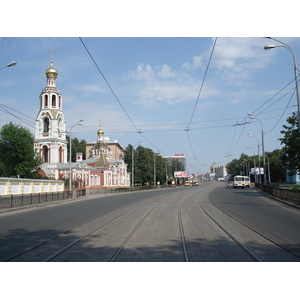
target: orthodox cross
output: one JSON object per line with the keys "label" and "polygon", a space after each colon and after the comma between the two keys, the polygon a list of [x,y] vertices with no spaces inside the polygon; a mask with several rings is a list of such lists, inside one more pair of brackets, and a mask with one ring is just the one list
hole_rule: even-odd
{"label": "orthodox cross", "polygon": [[54,50],[52,50],[49,52],[51,61],[54,61],[54,54],[55,54]]}

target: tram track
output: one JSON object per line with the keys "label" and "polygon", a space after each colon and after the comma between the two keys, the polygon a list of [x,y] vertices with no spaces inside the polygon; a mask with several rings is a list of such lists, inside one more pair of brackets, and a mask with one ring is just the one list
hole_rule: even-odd
{"label": "tram track", "polygon": [[[76,227],[60,233],[49,239],[43,242],[33,246],[26,250],[12,256],[5,260],[3,261],[5,262],[14,261],[19,258],[25,257],[24,256],[31,252],[35,251],[39,252],[43,247],[47,247],[50,243],[55,241],[59,239],[64,239],[66,235],[71,233],[75,231],[77,229],[82,228],[92,222],[87,222],[89,223],[86,223]],[[125,214],[127,212],[123,212],[110,220],[107,222],[101,225],[84,235],[76,239],[71,243],[68,244],[50,256],[43,260],[43,262],[47,262],[52,260],[59,255],[89,236],[106,225],[116,220]],[[36,254],[37,257],[40,254]]]}
{"label": "tram track", "polygon": [[184,258],[185,262],[189,262],[191,261],[189,252],[185,235],[184,230],[182,219],[181,211],[181,207],[179,207],[178,214],[178,220],[179,228],[181,239],[183,250]]}
{"label": "tram track", "polygon": [[[122,238],[123,240],[118,247],[116,247],[113,253],[107,261],[110,262],[121,261],[120,256],[125,247],[132,237],[150,215],[164,203],[168,200],[173,198],[172,197],[168,197],[154,206],[147,212],[144,215],[130,231],[126,236]],[[87,237],[91,235],[99,230],[105,226],[106,224],[92,231],[88,234],[80,238],[75,241],[44,260],[45,263],[51,261],[63,253],[70,249],[78,243],[79,243]],[[189,262],[190,260],[186,242],[184,234],[184,231],[181,218],[181,211],[179,208],[178,213],[178,220],[180,236],[182,244],[183,253],[184,261]]]}
{"label": "tram track", "polygon": [[270,243],[288,253],[300,261],[300,256],[290,250],[286,247],[283,246],[269,238],[264,235],[258,231],[249,226],[237,218],[233,216],[226,212],[216,205],[214,203],[210,202],[214,207],[220,211],[225,215],[226,215],[233,220],[237,222],[257,235],[261,237]]}
{"label": "tram track", "polygon": [[[42,261],[42,262],[59,261],[59,257],[63,255],[67,256],[68,251],[70,251],[77,245],[81,243],[88,238],[95,234],[101,234],[101,230],[102,230],[109,225],[122,227],[122,217],[124,221],[134,214],[139,214],[139,207],[143,207],[143,204],[135,205],[134,210],[130,208],[100,224],[99,226],[94,227],[83,235],[75,239],[74,238],[74,231],[76,230],[87,231],[84,227],[89,226],[91,222],[61,233],[50,239],[32,247],[5,260],[6,261],[23,261],[23,257],[25,261]],[[119,246],[115,247],[112,255],[106,255],[111,257],[104,261],[112,262],[116,261],[123,249],[130,239],[147,218],[150,216],[153,211],[166,201],[173,197],[168,197],[156,204],[155,206],[148,210],[137,223],[123,239]],[[58,248],[53,254],[49,255],[50,250],[46,248]],[[69,243],[67,235],[73,234],[73,240]],[[66,244],[60,248],[57,246],[49,245],[58,242],[57,244]],[[45,252],[48,253],[45,259]],[[42,260],[39,258],[43,256]],[[111,225],[115,223],[117,225]],[[72,260],[66,260],[71,262]]]}
{"label": "tram track", "polygon": [[[161,205],[168,200],[172,199],[174,197],[168,197],[168,198],[158,204],[145,214],[143,217],[136,225],[127,236],[109,260],[109,262],[113,262],[116,261],[119,255],[122,251],[127,243],[134,234],[141,226],[146,219]],[[183,261],[188,262],[190,261],[190,258],[186,240],[185,236],[184,231],[181,214],[181,206],[179,206],[178,211],[178,226],[182,248],[183,256]]]}
{"label": "tram track", "polygon": [[[272,257],[276,257],[277,261],[300,261],[300,256],[284,246],[270,238],[243,222],[238,218],[227,212],[208,199],[208,203],[218,211],[229,219],[227,220],[233,220],[227,222],[231,223],[231,229],[227,230],[216,219],[216,217],[213,217],[211,213],[204,209],[198,200],[199,205],[204,212],[229,236],[244,248],[244,246],[247,253],[248,251],[250,256],[254,256],[254,260],[262,262],[265,261],[274,261],[274,259],[270,258],[268,254],[272,255]],[[234,237],[234,233],[230,233],[234,227],[238,227],[240,231],[246,232],[250,236],[258,243],[266,246],[261,246],[260,252],[257,256],[253,253],[259,250],[257,248],[253,251],[249,250],[249,247],[245,247],[239,239]],[[241,237],[241,233],[237,234]],[[271,249],[273,250],[267,250],[267,248]],[[288,207],[292,210],[293,208]],[[232,224],[236,224],[234,226]]]}
{"label": "tram track", "polygon": [[228,231],[214,218],[207,212],[200,203],[201,202],[198,202],[200,207],[204,212],[219,228],[235,243],[249,256],[256,262],[262,262],[262,260],[258,257],[243,244],[240,242],[239,242],[237,238],[236,238]]}
{"label": "tram track", "polygon": [[[106,262],[145,261],[183,261],[187,262],[198,261],[273,261],[268,258],[268,251],[272,250],[277,255],[279,246],[241,222],[209,201],[208,195],[211,189],[204,190],[199,194],[200,188],[191,193],[179,190],[174,194],[162,197],[157,195],[146,201],[142,201],[112,212],[69,230],[64,231],[53,237],[5,260],[6,261],[36,261],[47,262],[58,261],[62,262],[69,261],[101,261]],[[300,257],[296,255],[293,260],[282,259],[288,257],[281,254],[279,261],[300,261]]]}

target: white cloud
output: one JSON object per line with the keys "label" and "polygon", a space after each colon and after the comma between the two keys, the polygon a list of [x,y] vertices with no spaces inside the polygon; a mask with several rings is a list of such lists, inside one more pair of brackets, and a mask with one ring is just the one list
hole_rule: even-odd
{"label": "white cloud", "polygon": [[133,80],[148,81],[152,81],[158,78],[166,79],[173,78],[177,78],[178,76],[176,72],[171,69],[171,67],[166,64],[164,64],[161,66],[155,66],[154,68],[147,64],[139,63],[135,71],[129,70],[127,78]]}
{"label": "white cloud", "polygon": [[203,67],[203,58],[200,54],[199,56],[194,56],[192,59],[192,63],[186,62],[182,65],[182,68],[185,70],[190,70],[199,68]]}
{"label": "white cloud", "polygon": [[172,71],[171,67],[166,64],[165,63],[162,67],[158,67],[156,68],[160,70],[157,72],[157,76],[165,79],[170,78],[176,78],[177,76],[176,72]]}
{"label": "white cloud", "polygon": [[103,88],[98,84],[81,84],[72,87],[72,90],[76,90],[80,92],[80,94],[86,97],[89,96],[93,95],[91,94],[102,93],[100,94],[106,93],[106,90]]}
{"label": "white cloud", "polygon": [[139,63],[136,70],[134,71],[129,71],[129,78],[135,80],[147,80],[145,81],[152,80],[155,76],[155,74],[151,66],[150,65],[146,65],[146,67],[143,63]]}
{"label": "white cloud", "polygon": [[[196,101],[200,88],[201,82],[196,82],[189,77],[187,73],[174,71],[169,65],[165,64],[161,66],[156,66],[154,67],[140,63],[134,71],[129,71],[128,73],[127,80],[136,81],[134,88],[132,88],[133,93],[130,99],[137,99],[135,100],[130,100],[147,107],[154,106],[158,104],[162,105],[171,105],[188,102]],[[206,85],[201,94],[201,99],[217,93],[217,91],[211,88],[206,83]],[[195,58],[194,56],[194,66],[201,64],[201,57]]]}
{"label": "white cloud", "polygon": [[[136,93],[137,103],[147,106],[154,106],[158,104],[175,105],[181,103],[193,103],[196,101],[199,91],[200,83],[191,82],[183,81],[180,82],[176,81],[158,81],[150,83],[145,84],[136,88]],[[209,96],[217,94],[217,91],[210,88],[207,85],[203,90],[201,95],[201,99],[206,98]]]}
{"label": "white cloud", "polygon": [[[212,63],[212,67],[216,68],[223,78],[235,84],[240,84],[242,79],[243,80],[251,78],[252,73],[260,70],[266,66],[270,62],[271,56],[266,57],[263,48],[265,41],[259,38],[218,38],[216,46],[213,55]],[[238,79],[237,83],[234,81]]]}

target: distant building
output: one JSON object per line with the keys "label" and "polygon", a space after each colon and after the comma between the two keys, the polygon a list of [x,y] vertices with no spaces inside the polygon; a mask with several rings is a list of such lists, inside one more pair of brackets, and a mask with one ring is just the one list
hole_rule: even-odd
{"label": "distant building", "polygon": [[209,180],[224,180],[226,179],[228,174],[227,173],[226,165],[225,164],[221,165],[217,165],[216,163],[213,163],[210,168],[210,172],[206,174],[206,178]]}
{"label": "distant building", "polygon": [[227,179],[227,173],[228,175],[227,171],[226,166],[224,163],[223,165],[217,166],[215,169],[215,174],[216,174],[215,176],[217,180],[225,180],[226,177]]}
{"label": "distant building", "polygon": [[211,181],[215,180],[216,176],[215,178],[215,173],[211,172],[207,172],[205,176],[206,180],[210,180]]}
{"label": "distant building", "polygon": [[299,174],[289,175],[288,174],[288,169],[286,172],[286,182],[289,184],[300,184],[300,176]]}

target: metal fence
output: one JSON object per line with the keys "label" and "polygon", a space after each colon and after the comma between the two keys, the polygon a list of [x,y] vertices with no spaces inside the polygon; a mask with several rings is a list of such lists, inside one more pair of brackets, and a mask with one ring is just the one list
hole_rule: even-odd
{"label": "metal fence", "polygon": [[255,184],[256,188],[257,188],[263,192],[272,196],[279,199],[290,202],[297,205],[300,205],[300,191],[298,190],[293,190],[288,188],[280,187],[275,187],[267,185],[257,183]]}
{"label": "metal fence", "polygon": [[13,195],[0,197],[0,209],[3,208],[8,208],[24,206],[33,205],[43,203],[51,202],[55,201],[68,199],[72,198],[72,195],[67,191],[63,191],[65,192],[57,192],[45,193],[31,194]]}

